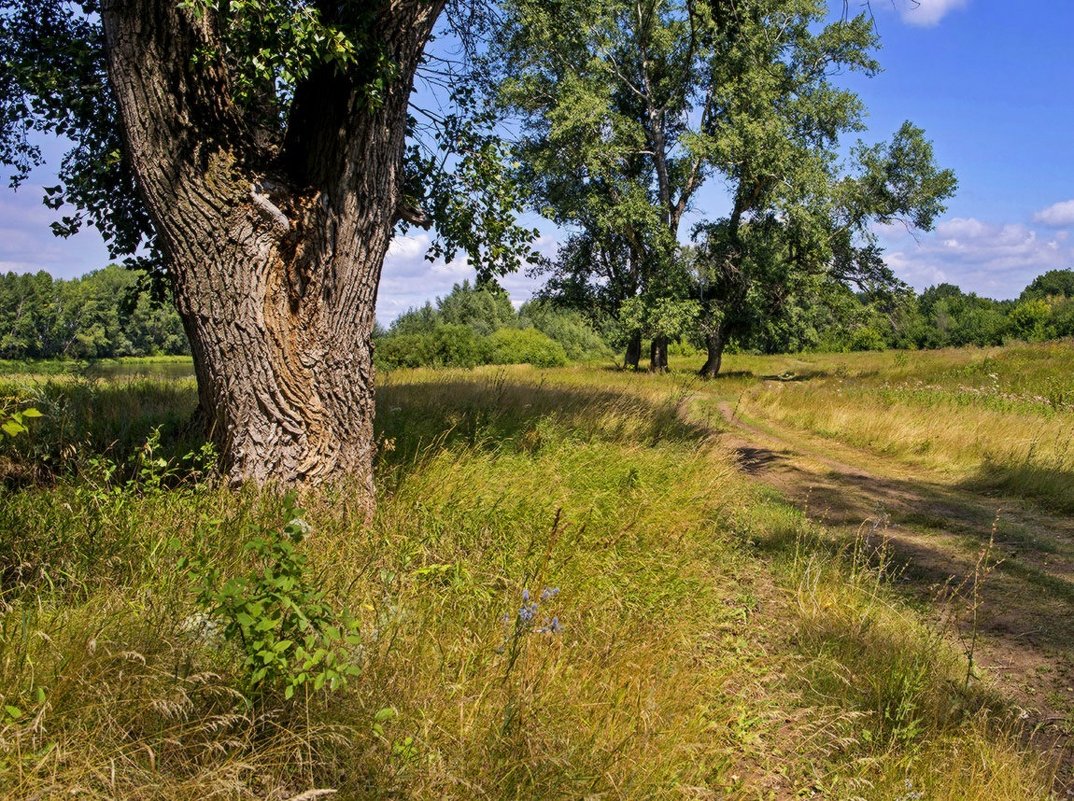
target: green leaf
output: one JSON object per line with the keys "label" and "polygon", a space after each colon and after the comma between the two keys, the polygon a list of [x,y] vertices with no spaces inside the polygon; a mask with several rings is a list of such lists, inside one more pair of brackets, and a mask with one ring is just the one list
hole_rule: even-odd
{"label": "green leaf", "polygon": [[375,713],[374,718],[375,722],[385,722],[394,718],[398,715],[397,710],[392,707],[387,707],[379,710]]}

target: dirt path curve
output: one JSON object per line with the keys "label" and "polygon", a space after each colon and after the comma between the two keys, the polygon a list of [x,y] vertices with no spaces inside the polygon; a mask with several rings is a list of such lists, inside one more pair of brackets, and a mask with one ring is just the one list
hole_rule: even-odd
{"label": "dirt path curve", "polygon": [[[1074,788],[1074,520],[1049,513],[1018,500],[988,496],[958,486],[950,479],[838,442],[739,415],[731,403],[700,394],[695,406],[725,430],[720,440],[736,453],[742,470],[770,486],[835,532],[852,538],[866,525],[871,537],[887,539],[898,563],[905,563],[899,587],[920,600],[935,602],[945,587],[962,585],[972,593],[972,579],[983,550],[994,540],[989,559],[1000,562],[982,584],[974,658],[998,690],[1021,711],[1038,746],[1056,750],[1061,763],[1060,788]],[[956,615],[960,638],[967,644],[973,634],[969,614]],[[966,602],[951,601],[946,610],[966,610]]]}

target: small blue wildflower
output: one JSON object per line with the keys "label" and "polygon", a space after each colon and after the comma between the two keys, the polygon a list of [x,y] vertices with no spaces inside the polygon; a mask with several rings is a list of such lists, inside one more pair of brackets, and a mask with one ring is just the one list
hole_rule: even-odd
{"label": "small blue wildflower", "polygon": [[521,607],[518,614],[521,621],[525,623],[532,621],[536,614],[537,610],[537,603],[527,603]]}
{"label": "small blue wildflower", "polygon": [[558,634],[561,628],[558,620],[558,616],[554,616],[547,624],[535,630],[536,633],[543,633]]}
{"label": "small blue wildflower", "polygon": [[528,604],[530,600],[530,593],[528,589],[523,589],[522,596],[522,600],[524,604]]}
{"label": "small blue wildflower", "polygon": [[546,601],[550,600],[554,598],[559,594],[560,590],[557,586],[554,588],[544,588],[541,593],[540,598],[541,601]]}

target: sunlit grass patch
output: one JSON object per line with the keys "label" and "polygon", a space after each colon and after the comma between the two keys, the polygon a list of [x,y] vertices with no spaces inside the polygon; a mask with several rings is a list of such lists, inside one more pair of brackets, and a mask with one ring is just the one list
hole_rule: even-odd
{"label": "sunlit grass patch", "polygon": [[[164,482],[140,479],[136,426],[130,429],[132,459],[111,473],[98,468],[125,452],[97,440],[116,423],[113,405],[130,393],[145,431],[192,408],[192,385],[57,382],[48,390],[71,409],[70,466],[46,482],[0,489],[0,709],[10,707],[0,725],[0,798],[67,797],[76,788],[92,797],[150,799],[290,799],[326,787],[343,799],[544,798],[903,798],[1045,798],[1048,766],[1021,747],[1000,700],[964,681],[964,655],[894,594],[872,552],[847,550],[831,534],[742,474],[692,404],[705,388],[689,375],[646,376],[576,367],[553,370],[398,371],[379,390],[379,507],[371,527],[349,508],[346,485],[305,494],[307,576],[333,608],[353,611],[362,637],[350,656],[361,673],[333,693],[305,689],[293,699],[249,698],[238,646],[225,642],[196,600],[196,578],[181,567],[184,554],[200,553],[226,577],[246,574],[252,557],[243,542],[286,523],[284,503],[275,493],[218,489],[189,471]],[[56,447],[52,428],[36,432],[46,450]],[[174,430],[167,459],[182,456]]]}
{"label": "sunlit grass patch", "polygon": [[1067,512],[1074,494],[1074,343],[1059,342],[998,349],[943,351],[916,354],[905,364],[899,364],[901,353],[869,354],[855,361],[853,368],[840,369],[835,354],[818,358],[818,364],[828,365],[823,375],[804,382],[767,382],[745,393],[741,406],[744,412],[945,473],[978,488],[988,488],[1037,501]]}

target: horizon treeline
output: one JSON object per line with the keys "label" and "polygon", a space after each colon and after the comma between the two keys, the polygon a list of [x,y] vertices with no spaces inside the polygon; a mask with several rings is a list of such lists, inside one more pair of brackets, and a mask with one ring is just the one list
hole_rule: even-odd
{"label": "horizon treeline", "polygon": [[[919,294],[904,284],[896,291],[855,292],[841,284],[829,284],[823,292],[799,299],[789,298],[778,315],[772,315],[729,344],[729,350],[769,354],[788,352],[832,352],[1001,345],[1013,340],[1034,342],[1074,336],[1074,270],[1052,270],[1037,277],[1014,300],[996,300],[970,293],[949,282],[933,286]],[[386,329],[377,330],[377,362],[383,368],[429,366],[470,366],[487,363],[529,362],[543,367],[561,363],[556,344],[571,361],[606,358],[626,342],[613,316],[602,315],[596,306],[581,310],[552,295],[540,295],[515,310],[504,291],[494,284],[476,287],[464,280],[447,295],[404,312]],[[704,349],[703,332],[699,325],[680,336],[672,349],[683,355]],[[527,329],[530,354],[492,347],[493,342],[515,341]]]}
{"label": "horizon treeline", "polygon": [[0,274],[0,358],[12,360],[37,359],[71,359],[80,360],[129,356],[185,355],[191,352],[179,316],[170,302],[154,302],[142,279],[143,273],[114,264],[77,278],[56,280],[48,272]]}
{"label": "horizon treeline", "polygon": [[1074,270],[1058,269],[1039,274],[1014,300],[996,300],[965,291],[950,282],[929,287],[919,294],[904,284],[899,291],[856,292],[836,285],[810,305],[791,309],[768,326],[762,326],[750,340],[738,343],[741,348],[769,353],[811,350],[827,352],[892,349],[932,349],[948,347],[1001,345],[1012,340],[1035,342],[1074,336]]}
{"label": "horizon treeline", "polygon": [[[855,292],[839,285],[805,303],[791,304],[780,314],[728,346],[732,350],[765,353],[816,351],[821,352],[1001,345],[1011,340],[1038,341],[1074,336],[1074,270],[1056,269],[1036,277],[1015,300],[994,300],[943,282],[919,294],[906,287],[900,292]],[[493,363],[530,363],[543,367],[608,357],[621,346],[615,324],[582,310],[569,308],[556,298],[538,297],[515,310],[506,293],[494,284],[477,287],[465,280],[444,297],[407,311],[376,333],[378,365],[383,369],[424,366],[471,366]],[[84,359],[190,354],[179,316],[170,303],[153,301],[139,272],[111,265],[78,278],[57,280],[46,272],[0,274],[0,359]],[[687,333],[680,337],[676,351],[689,353],[702,347],[699,334]]]}

